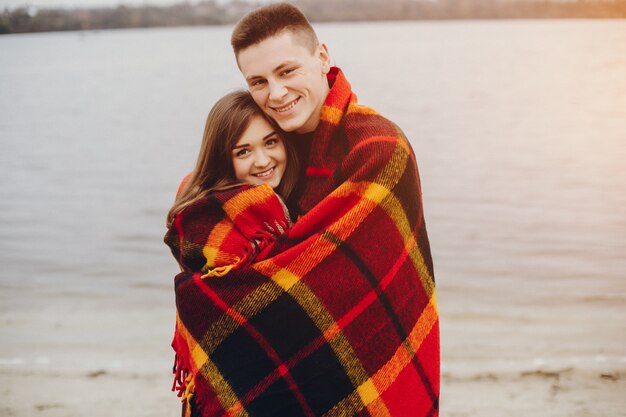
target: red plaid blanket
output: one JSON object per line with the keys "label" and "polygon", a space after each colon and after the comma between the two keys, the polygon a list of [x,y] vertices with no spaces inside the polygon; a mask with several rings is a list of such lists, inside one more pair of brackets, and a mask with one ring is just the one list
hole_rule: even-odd
{"label": "red plaid blanket", "polygon": [[[187,414],[206,416],[438,416],[439,378],[439,331],[432,263],[422,209],[420,185],[414,154],[399,128],[369,108],[358,105],[347,81],[336,67],[329,76],[333,86],[322,110],[322,119],[312,142],[304,193],[298,204],[306,212],[282,237],[269,239],[263,254],[252,263],[241,263],[223,276],[204,277],[199,263],[189,266],[183,258],[177,257],[185,271],[175,277],[177,324],[173,346],[177,353],[178,385]],[[166,237],[167,243],[179,248],[205,246],[214,247],[215,222],[202,222],[186,217],[183,211]]]}

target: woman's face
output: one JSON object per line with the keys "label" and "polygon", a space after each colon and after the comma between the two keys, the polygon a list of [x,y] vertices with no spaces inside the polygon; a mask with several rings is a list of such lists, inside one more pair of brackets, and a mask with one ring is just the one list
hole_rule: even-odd
{"label": "woman's face", "polygon": [[287,162],[286,152],[283,140],[270,124],[262,116],[253,116],[248,127],[236,143],[231,153],[235,176],[240,181],[254,185],[267,184],[274,188],[278,186],[284,174]]}

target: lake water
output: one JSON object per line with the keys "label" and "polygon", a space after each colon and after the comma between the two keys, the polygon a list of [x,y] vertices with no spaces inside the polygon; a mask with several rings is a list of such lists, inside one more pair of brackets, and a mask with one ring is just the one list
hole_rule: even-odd
{"label": "lake water", "polygon": [[[400,125],[411,140],[420,167],[427,223],[434,257],[442,322],[443,371],[455,371],[483,366],[497,356],[501,366],[524,367],[534,363],[626,363],[626,93],[626,21],[505,21],[318,24],[319,37],[329,45],[332,60],[343,69],[360,99]],[[84,336],[99,340],[94,328],[72,338],[45,329],[63,328],[76,315],[132,310],[139,321],[142,314],[159,314],[167,318],[160,328],[144,329],[138,334],[171,334],[173,323],[172,279],[178,268],[162,240],[165,216],[180,180],[194,165],[207,112],[220,95],[244,85],[229,47],[230,26],[12,35],[0,36],[0,313],[3,344],[0,355],[10,367],[17,363],[90,367],[74,357],[41,353],[17,319],[26,317],[49,344],[78,343]],[[155,356],[146,351],[130,353],[131,360],[155,370],[169,351],[166,340]],[[506,339],[521,331],[529,331],[529,344],[506,344]],[[554,330],[573,320],[577,328],[566,335]],[[112,354],[109,362],[121,366],[126,362]]]}

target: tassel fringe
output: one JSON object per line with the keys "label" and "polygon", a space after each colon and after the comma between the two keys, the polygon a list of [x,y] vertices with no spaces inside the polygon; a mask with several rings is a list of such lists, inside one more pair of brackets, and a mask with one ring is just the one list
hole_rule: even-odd
{"label": "tassel fringe", "polygon": [[182,356],[178,354],[176,354],[173,368],[174,380],[171,390],[177,392],[177,396],[180,397],[184,407],[183,417],[191,417],[191,406],[190,402],[195,392],[195,380],[193,375],[185,365]]}

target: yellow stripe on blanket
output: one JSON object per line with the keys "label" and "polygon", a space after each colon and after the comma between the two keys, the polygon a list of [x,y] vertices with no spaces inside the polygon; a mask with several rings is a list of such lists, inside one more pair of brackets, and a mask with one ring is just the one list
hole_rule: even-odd
{"label": "yellow stripe on blanket", "polygon": [[436,303],[436,297],[434,294],[417,322],[409,334],[406,340],[401,344],[392,357],[387,363],[372,376],[372,379],[379,392],[385,392],[396,379],[400,373],[410,362],[420,347],[423,342],[430,333],[438,318]]}
{"label": "yellow stripe on blanket", "polygon": [[321,113],[320,120],[330,123],[334,125],[338,125],[341,120],[343,113],[342,109],[337,108],[328,106],[329,107],[323,107]]}
{"label": "yellow stripe on blanket", "polygon": [[237,217],[247,210],[251,206],[263,203],[276,195],[273,189],[267,183],[262,185],[256,186],[249,189],[244,193],[239,193],[223,204],[224,210],[229,213],[233,222],[237,222]]}
{"label": "yellow stripe on blanket", "polygon": [[367,106],[361,105],[355,102],[353,102],[348,106],[347,115],[354,114],[374,115],[378,115],[379,113],[372,108]]}
{"label": "yellow stripe on blanket", "polygon": [[219,248],[224,240],[231,231],[233,226],[231,221],[224,219],[217,224],[211,232],[206,240],[205,246],[203,248],[203,254],[207,260],[207,264],[212,265],[216,265],[216,259],[219,253]]}

